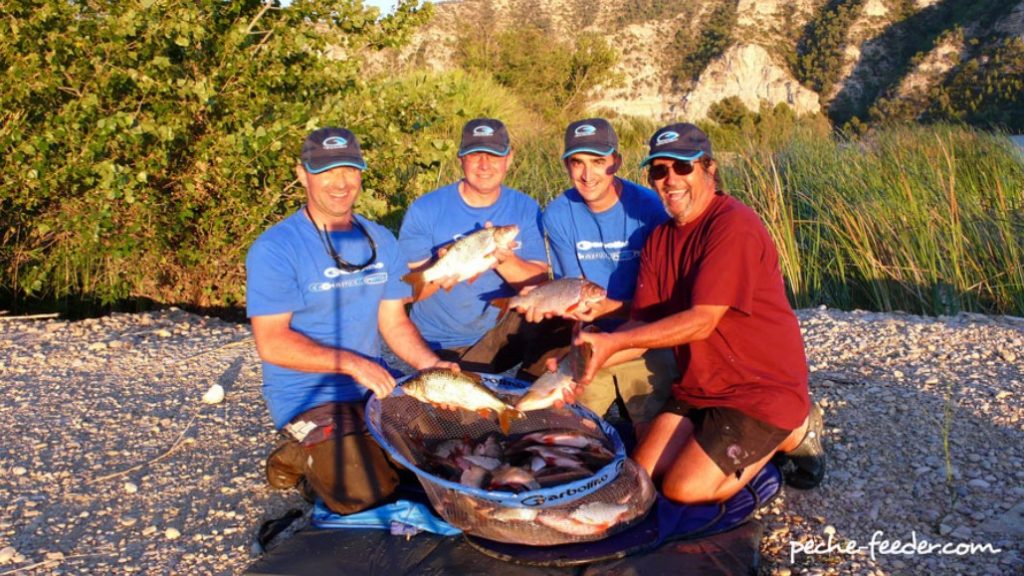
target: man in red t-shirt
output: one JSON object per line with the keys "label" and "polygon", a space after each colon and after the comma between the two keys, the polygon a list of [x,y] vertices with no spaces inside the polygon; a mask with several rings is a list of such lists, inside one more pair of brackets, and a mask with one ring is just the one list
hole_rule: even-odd
{"label": "man in red t-shirt", "polygon": [[692,124],[675,124],[659,129],[650,140],[650,152],[642,165],[649,166],[648,181],[658,193],[672,219],[652,231],[643,249],[630,322],[611,333],[582,333],[576,343],[589,342],[595,351],[581,383],[584,387],[599,367],[627,360],[650,348],[672,348],[682,377],[673,387],[673,395],[633,454],[669,499],[688,504],[727,500],[749,482],[778,451],[787,452],[796,468],[786,474],[788,484],[806,489],[818,485],[824,476],[820,409],[810,410],[807,365],[797,319],[788,303],[775,245],[756,212],[721,190],[721,182],[706,134]]}

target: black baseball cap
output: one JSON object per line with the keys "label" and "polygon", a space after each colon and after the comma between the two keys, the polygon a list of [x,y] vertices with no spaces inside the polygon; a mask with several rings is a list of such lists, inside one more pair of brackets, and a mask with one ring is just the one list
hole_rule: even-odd
{"label": "black baseball cap", "polygon": [[459,158],[474,152],[484,152],[498,156],[507,156],[510,151],[510,141],[508,132],[505,126],[500,120],[487,118],[478,118],[468,121],[463,128],[461,142],[458,154]]}
{"label": "black baseball cap", "polygon": [[305,140],[302,147],[301,160],[306,171],[313,174],[317,174],[337,167],[346,166],[354,167],[360,170],[366,170],[366,165],[361,153],[358,141],[353,133],[347,129],[334,127],[328,127],[315,130]]}
{"label": "black baseball cap", "polygon": [[712,149],[710,141],[705,133],[694,124],[686,123],[677,123],[658,129],[649,141],[650,150],[640,167],[648,165],[651,161],[657,158],[670,158],[687,161],[692,161],[702,157],[712,158]]}
{"label": "black baseball cap", "polygon": [[618,138],[611,124],[603,118],[590,118],[571,123],[567,128],[565,134],[565,153],[561,156],[563,160],[576,153],[583,152],[594,154],[600,156],[607,156],[615,152],[618,147]]}

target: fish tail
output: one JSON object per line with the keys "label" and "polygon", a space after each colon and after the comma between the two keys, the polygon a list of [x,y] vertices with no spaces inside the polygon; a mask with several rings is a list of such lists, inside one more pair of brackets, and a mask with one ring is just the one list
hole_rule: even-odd
{"label": "fish tail", "polygon": [[518,420],[526,418],[526,416],[523,412],[513,408],[508,408],[499,413],[499,425],[503,433],[507,436],[508,434],[513,420]]}
{"label": "fish tail", "polygon": [[498,298],[491,300],[490,304],[500,310],[496,320],[501,320],[505,315],[508,311],[511,298],[507,297],[505,298]]}
{"label": "fish tail", "polygon": [[417,271],[415,272],[410,272],[402,276],[401,280],[411,285],[413,292],[413,301],[419,301],[422,297],[426,284],[423,271]]}

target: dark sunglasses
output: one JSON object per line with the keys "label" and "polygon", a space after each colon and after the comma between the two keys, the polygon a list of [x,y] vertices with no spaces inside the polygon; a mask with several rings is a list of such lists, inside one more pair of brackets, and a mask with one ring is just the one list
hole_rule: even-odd
{"label": "dark sunglasses", "polygon": [[361,264],[353,264],[346,261],[338,254],[330,240],[329,232],[325,224],[322,230],[317,227],[309,211],[308,206],[305,209],[307,216],[317,231],[329,254],[335,263],[337,268],[346,272],[355,272],[366,268],[376,260],[377,254],[377,250],[376,243],[363,226],[354,215],[351,220],[355,228],[361,232],[367,239],[371,250],[371,254],[367,261]]}
{"label": "dark sunglasses", "polygon": [[670,165],[676,175],[685,176],[693,172],[694,168],[694,162],[682,160],[674,160],[671,165],[664,164],[652,165],[649,169],[649,177],[653,180],[660,180],[668,177]]}

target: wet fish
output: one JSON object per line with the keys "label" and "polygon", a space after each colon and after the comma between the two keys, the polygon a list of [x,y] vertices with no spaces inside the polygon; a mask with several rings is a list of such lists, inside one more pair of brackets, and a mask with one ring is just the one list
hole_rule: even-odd
{"label": "wet fish", "polygon": [[403,393],[420,401],[436,405],[455,406],[462,409],[476,412],[482,417],[487,417],[491,414],[497,414],[502,432],[507,435],[513,420],[525,418],[524,414],[505,403],[483,384],[480,376],[469,372],[456,373],[448,369],[432,368],[420,372],[417,376],[405,382],[402,387]]}
{"label": "wet fish", "polygon": [[541,313],[552,313],[559,316],[564,316],[582,307],[588,307],[604,299],[607,294],[604,288],[584,278],[561,278],[542,283],[525,294],[512,297],[507,300],[496,300],[495,304],[504,309],[511,308],[529,308]]}
{"label": "wet fish", "polygon": [[579,347],[574,346],[558,363],[557,368],[554,372],[547,372],[535,381],[528,390],[517,402],[515,408],[521,411],[532,411],[551,407],[557,401],[565,401],[567,392],[571,395],[571,391],[575,386],[582,374],[587,363],[592,355],[592,346],[586,343]]}
{"label": "wet fish", "polygon": [[406,274],[401,279],[412,286],[414,301],[427,297],[436,290],[438,280],[449,277],[457,277],[460,282],[472,279],[492,268],[496,262],[494,254],[496,249],[511,246],[519,231],[518,225],[495,226],[478,230],[461,238],[449,246],[443,255],[424,269]]}
{"label": "wet fish", "polygon": [[491,479],[488,489],[494,490],[511,489],[516,492],[539,489],[540,485],[531,473],[522,468],[506,464],[492,472]]}
{"label": "wet fish", "polygon": [[530,444],[542,444],[564,446],[586,449],[604,448],[601,441],[593,437],[575,430],[548,430],[530,433],[525,435],[508,448],[510,452],[520,451]]}
{"label": "wet fish", "polygon": [[593,502],[579,506],[570,513],[559,510],[549,510],[538,516],[536,521],[546,526],[567,534],[579,536],[590,536],[603,533],[622,521],[629,511],[629,506],[625,505],[600,502]]}

